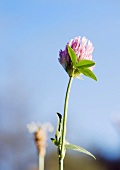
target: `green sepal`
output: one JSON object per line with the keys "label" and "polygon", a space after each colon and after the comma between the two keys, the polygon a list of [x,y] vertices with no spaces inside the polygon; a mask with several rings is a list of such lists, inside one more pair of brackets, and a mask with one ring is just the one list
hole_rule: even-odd
{"label": "green sepal", "polygon": [[55,139],[58,146],[60,138],[61,137],[61,133],[57,130],[56,129]]}
{"label": "green sepal", "polygon": [[78,68],[80,72],[86,76],[91,78],[97,81],[97,77],[95,75],[90,69],[86,68]]}
{"label": "green sepal", "polygon": [[53,144],[57,146],[58,146],[58,145],[57,141],[53,138],[50,138]]}
{"label": "green sepal", "polygon": [[68,149],[72,150],[76,150],[76,151],[84,153],[94,158],[95,159],[96,159],[95,156],[88,151],[81,147],[73,144],[71,144],[68,142],[65,143],[65,148]]}
{"label": "green sepal", "polygon": [[60,143],[61,136],[62,126],[62,115],[60,113],[56,113],[58,117],[58,122],[57,129],[55,135],[56,145],[58,146]]}
{"label": "green sepal", "polygon": [[60,133],[61,130],[62,124],[62,115],[60,113],[56,113],[58,117],[58,124],[57,129]]}
{"label": "green sepal", "polygon": [[87,68],[88,68],[95,65],[95,62],[91,61],[92,60],[88,60],[84,59],[86,60],[80,60],[76,65],[77,68],[84,68],[82,67]]}
{"label": "green sepal", "polygon": [[68,47],[68,53],[72,62],[75,67],[76,65],[77,57],[73,49],[69,46]]}
{"label": "green sepal", "polygon": [[57,146],[61,145],[60,144],[61,136],[62,122],[62,115],[60,113],[56,113],[58,117],[58,123],[55,135],[55,139],[53,138],[51,138],[51,141]]}

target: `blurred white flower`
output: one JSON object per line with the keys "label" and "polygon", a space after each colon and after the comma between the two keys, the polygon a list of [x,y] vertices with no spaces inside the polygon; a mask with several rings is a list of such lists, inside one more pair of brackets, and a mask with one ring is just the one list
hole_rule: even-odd
{"label": "blurred white flower", "polygon": [[37,148],[39,154],[44,156],[46,153],[46,145],[47,147],[46,143],[47,137],[47,132],[52,132],[54,128],[53,127],[51,123],[49,122],[44,123],[34,122],[29,123],[31,124],[27,124],[27,127],[30,133],[34,133],[34,138]]}
{"label": "blurred white flower", "polygon": [[49,122],[44,123],[36,122],[32,122],[29,124],[27,124],[27,127],[30,133],[34,133],[35,132],[40,128],[46,133],[48,132],[52,132],[54,130],[53,125]]}

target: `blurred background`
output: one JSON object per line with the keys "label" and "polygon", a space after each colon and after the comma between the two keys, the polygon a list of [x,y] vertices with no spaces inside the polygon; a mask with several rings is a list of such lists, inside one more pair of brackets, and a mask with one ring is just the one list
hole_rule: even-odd
{"label": "blurred background", "polygon": [[[77,36],[85,36],[93,43],[94,47],[93,58],[96,63],[94,72],[98,78],[98,83],[84,76],[84,82],[74,78],[71,90],[69,104],[67,128],[67,140],[72,143],[79,145],[85,148],[94,154],[97,159],[96,161],[83,154],[72,151],[67,153],[65,160],[65,169],[95,170],[120,170],[120,75],[120,0],[78,0],[74,1],[70,0],[10,0],[1,0],[0,3],[0,170],[33,170],[37,169],[37,151],[33,139],[33,135],[28,132],[26,125],[32,121],[43,122],[50,121],[56,129],[57,121],[56,112],[63,114],[64,97],[68,81],[68,76],[58,61],[59,54],[59,50],[64,48],[66,43],[71,39]],[[45,161],[45,170],[57,170],[57,148],[51,142],[49,138],[54,136],[54,132],[48,135],[47,153]]]}

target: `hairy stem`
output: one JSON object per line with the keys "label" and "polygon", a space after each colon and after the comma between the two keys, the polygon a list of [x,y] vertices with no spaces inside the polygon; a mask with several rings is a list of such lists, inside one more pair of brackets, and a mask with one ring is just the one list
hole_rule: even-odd
{"label": "hairy stem", "polygon": [[74,77],[70,77],[69,80],[66,93],[64,107],[63,123],[62,132],[61,147],[61,152],[59,156],[60,156],[59,159],[59,170],[63,170],[63,162],[65,155],[65,144],[66,130],[67,117],[68,103],[70,91],[71,86],[73,78]]}

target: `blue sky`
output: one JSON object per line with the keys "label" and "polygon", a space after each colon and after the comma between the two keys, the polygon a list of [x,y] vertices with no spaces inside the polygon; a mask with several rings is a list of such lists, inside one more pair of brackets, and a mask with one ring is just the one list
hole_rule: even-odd
{"label": "blue sky", "polygon": [[0,85],[1,111],[1,117],[3,121],[3,125],[12,132],[12,125],[8,123],[12,121],[16,121],[17,117],[25,114],[14,113],[15,109],[23,107],[29,112],[23,125],[25,127],[27,122],[34,121],[50,121],[56,126],[57,120],[55,112],[63,113],[63,108],[65,92],[68,80],[68,77],[66,73],[60,65],[58,59],[59,50],[64,48],[66,43],[72,38],[79,35],[81,36],[85,36],[92,41],[95,48],[93,54],[93,58],[96,63],[96,66],[94,71],[98,78],[98,82],[94,82],[93,80],[84,77],[84,81],[74,80],[71,91],[69,105],[68,122],[67,126],[68,131],[67,138],[73,143],[81,144],[81,146],[87,146],[98,147],[103,154],[115,156],[119,155],[118,151],[120,148],[120,135],[113,124],[113,120],[115,116],[120,114],[120,92],[119,88],[120,84],[120,65],[119,67],[120,59],[120,4],[119,0],[104,0],[98,1],[92,0],[80,1],[78,0],[74,1],[66,0],[56,1],[52,0],[48,1],[36,0],[23,0],[17,1],[13,0],[9,1],[5,0],[0,2],[0,44],[1,48],[0,53]]}

